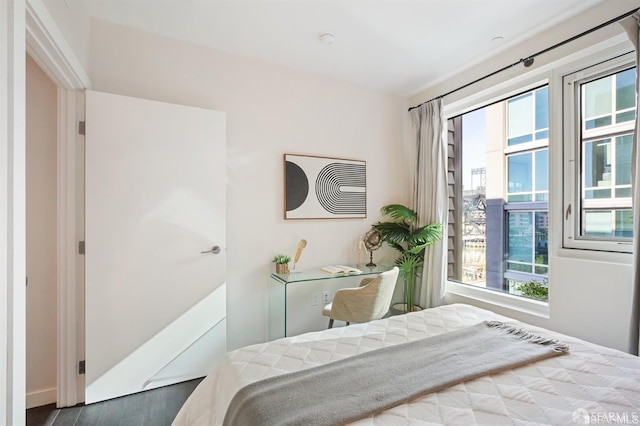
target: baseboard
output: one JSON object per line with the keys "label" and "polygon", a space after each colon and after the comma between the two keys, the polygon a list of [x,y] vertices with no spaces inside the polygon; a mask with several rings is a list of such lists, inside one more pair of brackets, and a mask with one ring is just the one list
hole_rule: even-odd
{"label": "baseboard", "polygon": [[50,389],[27,393],[26,398],[26,407],[27,409],[41,406],[53,403],[56,403],[56,388],[52,388]]}

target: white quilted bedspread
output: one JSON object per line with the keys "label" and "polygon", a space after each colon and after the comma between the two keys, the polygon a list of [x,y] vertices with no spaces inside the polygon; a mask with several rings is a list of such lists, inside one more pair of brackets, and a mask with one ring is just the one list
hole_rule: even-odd
{"label": "white quilted bedspread", "polygon": [[449,332],[487,320],[502,320],[543,336],[556,338],[570,345],[570,354],[556,357],[498,374],[482,377],[415,400],[353,423],[357,425],[491,425],[508,424],[523,425],[542,424],[563,425],[586,424],[640,424],[640,358],[526,324],[468,305],[455,304],[385,319],[286,338],[229,352],[221,362],[199,385],[180,411],[173,424],[210,426],[222,424],[227,407],[236,391],[251,382],[275,375],[316,366],[370,350]]}

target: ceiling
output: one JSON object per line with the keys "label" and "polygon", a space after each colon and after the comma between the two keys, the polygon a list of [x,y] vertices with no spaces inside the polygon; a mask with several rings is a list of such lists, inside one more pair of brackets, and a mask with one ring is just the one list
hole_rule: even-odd
{"label": "ceiling", "polygon": [[[258,0],[75,0],[83,2],[85,9],[92,17],[161,34],[174,38],[323,75],[341,80],[359,83],[378,90],[409,96],[483,60],[605,0],[292,0],[286,1]],[[326,32],[335,34],[333,44],[323,44],[318,35]]]}

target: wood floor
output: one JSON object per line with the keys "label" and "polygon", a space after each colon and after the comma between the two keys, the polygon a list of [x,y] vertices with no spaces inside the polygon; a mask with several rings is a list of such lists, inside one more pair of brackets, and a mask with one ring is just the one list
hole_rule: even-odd
{"label": "wood floor", "polygon": [[185,401],[202,379],[194,380],[160,388],[95,404],[58,409],[55,408],[55,404],[29,409],[26,413],[26,426],[148,426],[157,426],[170,425]]}

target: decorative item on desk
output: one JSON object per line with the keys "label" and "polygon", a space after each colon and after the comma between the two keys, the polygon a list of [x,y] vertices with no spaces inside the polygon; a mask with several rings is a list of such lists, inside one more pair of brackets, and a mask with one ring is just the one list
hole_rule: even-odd
{"label": "decorative item on desk", "polygon": [[361,238],[356,241],[353,250],[353,259],[355,264],[357,268],[362,268],[367,256],[365,244],[362,238]]}
{"label": "decorative item on desk", "polygon": [[304,249],[307,245],[307,240],[305,239],[301,239],[298,244],[293,260],[294,266],[292,270],[290,271],[293,273],[302,272],[302,270],[297,268],[297,264]]}
{"label": "decorative item on desk", "polygon": [[362,273],[362,271],[356,268],[351,267],[343,265],[327,265],[329,266],[321,267],[321,271],[331,275],[357,275]]}
{"label": "decorative item on desk", "polygon": [[285,274],[289,273],[288,264],[291,260],[291,256],[285,255],[280,254],[275,256],[274,257],[272,261],[272,262],[276,264],[276,273],[281,274]]}
{"label": "decorative item on desk", "polygon": [[373,228],[365,234],[364,239],[364,244],[366,248],[370,254],[370,260],[368,264],[365,265],[368,267],[374,267],[378,266],[373,262],[373,251],[377,250],[382,245],[383,241],[382,235],[377,229]]}

